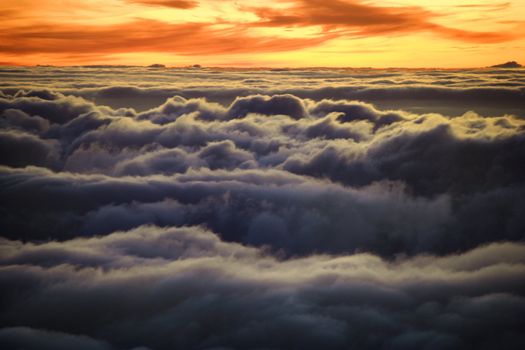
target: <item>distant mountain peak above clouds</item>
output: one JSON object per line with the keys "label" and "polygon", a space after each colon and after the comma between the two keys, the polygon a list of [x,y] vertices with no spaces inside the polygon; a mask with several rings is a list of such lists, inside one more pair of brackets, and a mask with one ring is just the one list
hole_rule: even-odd
{"label": "distant mountain peak above clouds", "polygon": [[165,68],[167,67],[163,64],[152,64],[147,67],[149,68]]}
{"label": "distant mountain peak above clouds", "polygon": [[508,61],[508,62],[501,64],[499,64],[491,66],[491,68],[522,68],[523,66],[515,61]]}

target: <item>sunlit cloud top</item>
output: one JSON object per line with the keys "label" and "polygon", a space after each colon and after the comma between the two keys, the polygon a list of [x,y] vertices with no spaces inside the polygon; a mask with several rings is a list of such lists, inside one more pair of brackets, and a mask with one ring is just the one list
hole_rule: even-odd
{"label": "sunlit cloud top", "polygon": [[510,60],[525,61],[525,33],[525,3],[518,0],[497,3],[485,0],[462,1],[458,0],[428,1],[405,0],[393,1],[333,0],[251,0],[247,1],[177,0],[3,0],[0,5],[4,17],[0,27],[0,64],[50,64],[67,65],[90,64],[115,64],[144,65],[159,63],[171,66],[198,64],[217,66],[296,66],[451,67],[469,67],[484,66]]}

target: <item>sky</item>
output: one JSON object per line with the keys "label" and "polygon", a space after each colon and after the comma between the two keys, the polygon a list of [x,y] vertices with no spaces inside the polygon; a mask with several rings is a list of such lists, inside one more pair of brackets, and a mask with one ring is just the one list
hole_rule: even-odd
{"label": "sky", "polygon": [[461,1],[457,0],[430,1],[426,0],[365,1],[361,0],[249,0],[243,1],[223,0],[3,0],[0,5],[3,16],[0,26],[0,65],[87,65],[98,64],[147,65],[156,63],[171,66],[192,65],[250,67],[310,67],[314,66],[339,67],[481,67],[513,60],[525,62],[525,0],[514,0],[497,2],[486,0]]}

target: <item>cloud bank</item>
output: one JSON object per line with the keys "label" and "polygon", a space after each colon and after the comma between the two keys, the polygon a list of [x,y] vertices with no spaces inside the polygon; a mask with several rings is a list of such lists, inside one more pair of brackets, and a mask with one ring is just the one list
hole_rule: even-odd
{"label": "cloud bank", "polygon": [[521,316],[525,310],[524,286],[521,280],[525,272],[524,245],[510,243],[489,245],[463,254],[439,258],[428,256],[388,263],[374,256],[365,254],[336,257],[322,255],[283,261],[265,255],[259,250],[221,241],[212,233],[197,227],[166,229],[147,226],[127,232],[118,232],[99,238],[80,238],[61,243],[25,244],[18,241],[3,241],[0,274],[2,278],[5,307],[1,321],[11,326],[0,331],[0,343],[33,350],[49,344],[50,348],[78,347],[88,349],[134,348],[165,349],[176,347],[192,349],[241,349],[258,348],[285,349],[291,347],[341,349],[350,345],[365,349],[389,348],[398,349],[441,348],[460,349],[467,348],[490,349],[503,341],[508,349],[520,349],[524,344]]}
{"label": "cloud bank", "polygon": [[[493,70],[451,72],[441,71],[368,71],[270,70],[178,70],[131,67],[38,67],[30,86],[26,69],[6,69],[0,96],[0,346],[7,349],[288,349],[292,348],[361,349],[490,349],[502,343],[511,350],[524,348],[522,319],[525,309],[524,295],[525,169],[525,120],[513,111],[523,105],[522,73]],[[455,106],[459,114],[437,113],[429,100]],[[408,95],[429,110],[397,108]],[[49,83],[49,74],[71,74],[70,82]],[[177,82],[165,87],[158,70]],[[374,96],[392,107],[387,109],[366,99]],[[486,88],[475,87],[474,77],[487,83]],[[338,78],[331,88],[318,82]],[[189,76],[203,80],[192,86]],[[121,81],[111,84],[116,71]],[[140,83],[138,76],[152,75]],[[498,86],[503,81],[517,86]]]}

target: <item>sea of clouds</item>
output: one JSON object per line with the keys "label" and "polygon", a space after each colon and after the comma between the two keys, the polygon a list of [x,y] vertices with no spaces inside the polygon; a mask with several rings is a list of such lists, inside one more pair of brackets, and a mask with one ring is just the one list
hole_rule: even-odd
{"label": "sea of clouds", "polygon": [[3,67],[0,72],[0,344],[7,349],[491,349],[504,344],[506,349],[525,348],[525,244],[525,71],[498,69],[464,70],[281,69],[277,70],[183,69],[94,66],[90,67]]}

